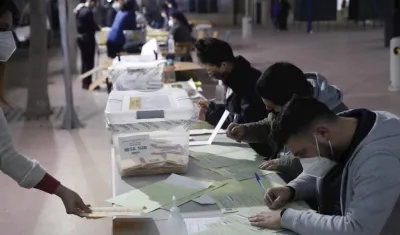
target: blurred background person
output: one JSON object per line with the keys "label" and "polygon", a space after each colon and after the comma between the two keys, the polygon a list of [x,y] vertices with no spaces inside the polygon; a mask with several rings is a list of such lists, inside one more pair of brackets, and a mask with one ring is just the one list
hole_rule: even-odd
{"label": "blurred background person", "polygon": [[291,7],[288,1],[286,0],[279,0],[279,4],[278,8],[279,8],[277,17],[278,27],[280,31],[286,31],[288,30],[287,23],[289,14]]}
{"label": "blurred background person", "polygon": [[176,11],[171,15],[171,19],[172,25],[171,23],[170,34],[172,35],[175,42],[176,43],[188,42],[192,42],[193,41],[192,34],[192,28],[183,13]]}
{"label": "blurred background person", "polygon": [[117,11],[113,6],[114,1],[112,0],[108,0],[105,9],[105,27],[111,27],[113,23],[117,13]]}
{"label": "blurred background person", "polygon": [[137,30],[136,17],[136,12],[135,14],[136,6],[136,2],[133,0],[126,0],[121,4],[120,9],[117,13],[111,28],[111,30],[108,35],[107,42],[107,53],[109,58],[114,58],[122,51],[125,44],[126,40],[124,33],[124,30]]}
{"label": "blurred background person", "polygon": [[[74,11],[76,15],[76,20],[78,36],[78,44],[81,54],[81,72],[82,74],[93,69],[95,60],[95,55],[96,45],[95,34],[99,29],[98,25],[96,24],[94,15],[92,11],[95,6],[96,6],[97,2],[96,0],[88,0],[85,4],[82,3],[77,6]],[[90,75],[82,80],[82,89],[88,89],[92,82],[92,76]]]}

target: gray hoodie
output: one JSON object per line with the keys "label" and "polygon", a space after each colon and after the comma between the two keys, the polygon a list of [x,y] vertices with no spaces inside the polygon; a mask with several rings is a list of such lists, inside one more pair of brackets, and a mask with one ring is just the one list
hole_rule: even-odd
{"label": "gray hoodie", "polygon": [[[305,73],[308,81],[312,86],[314,92],[313,97],[326,105],[333,111],[337,113],[347,110],[347,108],[342,102],[343,95],[341,91],[335,86],[329,85],[327,79],[323,76],[314,72],[309,73]],[[245,134],[242,138],[241,141],[249,143],[269,143],[269,136],[271,128],[271,124],[274,118],[274,114],[270,113],[267,118],[257,122],[244,124],[246,128]]]}
{"label": "gray hoodie", "polygon": [[338,87],[333,85],[330,85],[327,80],[324,76],[318,73],[314,72],[309,72],[311,73],[305,73],[308,82],[312,85],[313,89],[313,98],[314,98],[328,106],[332,111],[334,109],[342,103],[342,99],[343,97],[342,93]]}
{"label": "gray hoodie", "polygon": [[[342,216],[331,216],[323,215],[313,212],[288,209],[284,212],[281,222],[282,226],[301,235],[335,235],[339,234],[354,235],[395,235],[400,234],[400,178],[399,174],[400,166],[400,118],[388,112],[375,112],[377,116],[375,123],[368,135],[358,146],[344,168],[341,184],[341,206]],[[299,200],[315,197],[317,192],[316,178],[302,174],[287,185],[294,188],[296,192],[295,199]]]}

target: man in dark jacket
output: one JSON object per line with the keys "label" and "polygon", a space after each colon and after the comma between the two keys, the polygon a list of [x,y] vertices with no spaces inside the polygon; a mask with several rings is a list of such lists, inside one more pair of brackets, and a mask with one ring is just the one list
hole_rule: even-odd
{"label": "man in dark jacket", "polygon": [[[231,47],[227,42],[213,38],[199,39],[195,44],[198,60],[204,65],[211,79],[222,80],[227,89],[225,104],[218,104],[208,101],[198,102],[201,108],[200,115],[200,119],[206,121],[210,124],[215,126],[220,119],[224,111],[227,110],[231,113],[222,128],[227,128],[231,122],[241,123],[241,124],[253,122],[266,118],[267,114],[266,108],[261,99],[257,94],[255,89],[256,83],[261,74],[260,71],[252,67],[250,63],[244,58],[240,56],[235,57]],[[269,156],[270,152],[270,148],[264,144],[253,143],[249,145],[261,156]]]}
{"label": "man in dark jacket", "polygon": [[[77,6],[74,11],[76,15],[76,19],[78,35],[78,45],[81,52],[81,65],[82,63],[81,72],[82,74],[93,69],[95,60],[95,49],[96,47],[95,32],[99,30],[99,28],[95,21],[94,15],[92,11],[97,4],[96,0],[89,0],[85,3],[82,3]],[[82,89],[88,89],[92,82],[92,77],[88,76],[82,80]]]}
{"label": "man in dark jacket", "polygon": [[107,7],[106,5],[105,12],[105,19],[104,26],[107,27],[112,27],[112,25],[114,21],[115,17],[117,13],[117,11],[113,6],[113,0],[108,0]]}
{"label": "man in dark jacket", "polygon": [[[335,113],[339,113],[348,109],[346,105],[342,102],[343,95],[338,87],[329,84],[327,79],[319,73],[304,73],[299,67],[287,62],[277,62],[269,67],[260,77],[257,83],[256,88],[257,92],[261,97],[269,113],[269,117],[259,122],[243,124],[231,123],[227,129],[227,136],[238,141],[250,143],[264,143],[274,148],[274,143],[270,139],[270,135],[272,126],[272,122],[281,110],[283,105],[289,101],[293,95],[312,97],[322,102],[326,105]],[[297,177],[303,170],[302,166],[298,160],[289,154],[279,155],[275,154],[271,156],[266,156],[271,158],[279,157],[279,159],[275,159],[264,162],[260,167],[264,169],[273,170],[277,170],[285,173],[285,179],[289,181]]]}

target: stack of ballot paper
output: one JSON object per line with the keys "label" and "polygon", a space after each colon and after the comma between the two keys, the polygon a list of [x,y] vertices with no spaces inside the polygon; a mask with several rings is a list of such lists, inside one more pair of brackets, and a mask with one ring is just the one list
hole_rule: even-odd
{"label": "stack of ballot paper", "polygon": [[[230,180],[227,184],[208,193],[208,195],[212,197],[223,213],[230,213],[237,212],[241,208],[261,206],[265,205],[264,204],[264,196],[265,192],[254,178],[242,181]],[[272,182],[264,176],[260,176],[261,182],[266,189],[273,187],[283,186],[282,185]]]}
{"label": "stack of ballot paper", "polygon": [[214,183],[197,180],[187,177],[174,174],[170,174],[172,175],[166,179],[143,187],[139,189],[136,189],[124,194],[119,195],[106,201],[122,206],[131,208],[132,207],[145,207],[144,212],[147,213],[160,208],[169,209],[172,205],[172,197],[176,196],[176,202],[178,206],[215,189],[225,184],[222,182]]}
{"label": "stack of ballot paper", "polygon": [[136,175],[156,174],[165,173],[183,173],[186,171],[186,167],[188,163],[187,151],[182,145],[178,144],[171,143],[166,140],[154,139],[150,139],[150,150],[151,152],[149,156],[142,157],[138,158],[126,157],[121,154],[116,154],[116,157],[121,176]]}
{"label": "stack of ballot paper", "polygon": [[259,157],[253,152],[244,148],[235,149],[237,148],[221,150],[221,146],[215,146],[211,145],[206,149],[201,149],[201,152],[195,148],[191,148],[190,155],[194,160],[192,161],[196,164],[220,174],[229,178],[233,178],[237,180],[244,180],[254,178],[254,174],[255,172],[260,175],[264,175],[274,173],[273,171],[263,170],[257,168],[263,161],[263,159]]}

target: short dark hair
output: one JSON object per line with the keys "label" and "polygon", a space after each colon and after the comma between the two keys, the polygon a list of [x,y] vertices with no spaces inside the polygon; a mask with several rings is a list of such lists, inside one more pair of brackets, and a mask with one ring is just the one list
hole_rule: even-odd
{"label": "short dark hair", "polygon": [[326,105],[311,97],[301,97],[294,95],[290,101],[286,104],[284,106],[281,112],[277,116],[274,120],[272,126],[271,137],[277,146],[276,153],[281,150],[291,136],[297,135],[301,133],[306,133],[313,126],[318,123],[323,122],[332,122],[337,120],[338,116],[327,107]]}
{"label": "short dark hair", "polygon": [[169,9],[167,5],[168,4],[162,4],[160,10],[162,12],[166,12],[167,14]]}
{"label": "short dark hair", "polygon": [[171,15],[171,17],[178,21],[182,26],[186,26],[189,31],[192,31],[192,27],[189,23],[187,19],[183,13],[177,10],[175,10]]}
{"label": "short dark hair", "polygon": [[121,11],[135,11],[137,9],[137,5],[136,0],[126,0],[121,6],[121,8],[120,6]]}
{"label": "short dark hair", "polygon": [[291,99],[293,95],[304,96],[312,96],[312,89],[311,85],[307,80],[305,75],[301,69],[290,63],[286,62],[279,62],[272,65],[266,70],[262,74],[258,80],[256,86],[257,93],[263,98],[269,100],[278,105],[283,105]]}
{"label": "short dark hair", "polygon": [[232,48],[227,42],[214,38],[209,37],[197,40],[194,46],[196,49],[197,57],[201,63],[206,63],[215,65],[219,65],[223,62],[231,62],[234,60],[234,56]]}
{"label": "short dark hair", "polygon": [[0,16],[3,15],[6,11],[10,11],[14,18],[14,16],[19,14],[18,8],[17,7],[12,0],[1,0],[0,7]]}

